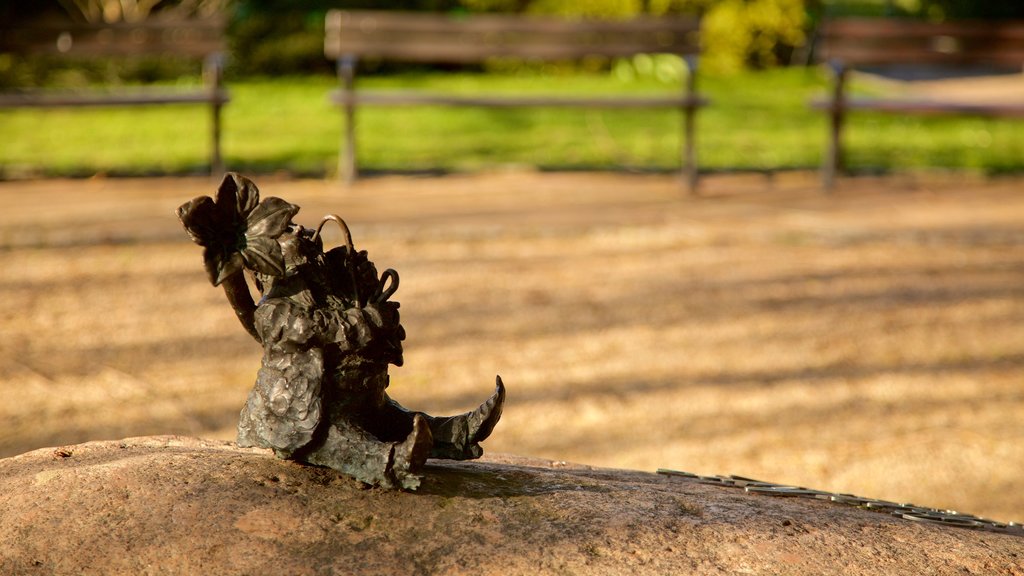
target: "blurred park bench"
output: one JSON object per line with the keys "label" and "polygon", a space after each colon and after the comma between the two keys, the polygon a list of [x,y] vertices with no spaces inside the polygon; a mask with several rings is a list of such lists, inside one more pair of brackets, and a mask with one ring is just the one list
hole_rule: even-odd
{"label": "blurred park bench", "polygon": [[[331,94],[332,101],[343,108],[346,121],[339,159],[339,173],[347,183],[357,178],[355,112],[357,105],[399,106],[418,105],[509,107],[677,108],[683,113],[681,159],[683,180],[691,192],[696,189],[698,172],[694,138],[695,112],[708,102],[695,91],[696,55],[699,51],[699,20],[682,18],[646,18],[623,21],[574,21],[547,19],[507,14],[456,16],[442,14],[331,10],[326,17],[325,55],[336,62],[341,89]],[[409,90],[378,92],[357,90],[354,81],[357,62],[360,58],[426,63],[480,64],[495,58],[519,59],[530,62],[579,61],[589,58],[621,58],[650,53],[670,53],[685,57],[689,69],[678,96],[598,96],[466,95],[431,93]]]}
{"label": "blurred park bench", "polygon": [[19,57],[34,55],[84,61],[170,57],[203,61],[203,86],[189,89],[174,87],[115,87],[68,89],[10,89],[0,92],[0,108],[36,107],[41,108],[64,108],[106,106],[146,106],[176,104],[205,104],[211,107],[210,170],[216,175],[223,171],[221,148],[221,109],[230,99],[223,85],[223,55],[225,48],[224,19],[175,16],[156,16],[137,23],[88,23],[50,18],[36,20],[0,23],[0,53],[9,53]]}
{"label": "blurred park bench", "polygon": [[832,83],[829,97],[812,101],[812,106],[828,114],[830,131],[823,160],[822,179],[826,192],[834,187],[837,174],[843,170],[842,134],[848,111],[861,110],[883,113],[933,115],[963,115],[993,117],[1024,117],[1024,102],[1004,101],[971,102],[956,98],[931,95],[927,97],[853,97],[846,94],[848,74],[851,69],[886,70],[906,73],[914,69],[931,68],[946,72],[976,70],[986,72],[1011,70],[1020,73],[1024,64],[1024,21],[950,21],[939,23],[893,19],[844,18],[824,22],[820,34],[818,51],[831,70]]}

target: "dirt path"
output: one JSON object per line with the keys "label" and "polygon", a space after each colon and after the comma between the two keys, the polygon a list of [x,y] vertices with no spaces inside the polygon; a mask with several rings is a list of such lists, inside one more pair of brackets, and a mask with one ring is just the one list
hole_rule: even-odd
{"label": "dirt path", "polygon": [[[343,192],[330,183],[257,178],[264,195],[279,195],[304,207],[296,220],[311,226],[326,212],[338,212],[352,225],[356,241],[379,265],[400,271],[403,320],[408,332],[406,366],[393,371],[392,395],[408,406],[440,414],[468,409],[489,392],[496,372],[509,385],[509,405],[486,449],[638,469],[666,467],[705,473],[727,473],[954,509],[1006,520],[1024,520],[1024,329],[1024,180],[982,180],[942,175],[847,182],[832,198],[819,195],[813,174],[710,177],[703,198],[684,199],[671,176],[507,173],[420,179],[379,177]],[[0,408],[0,457],[48,445],[139,435],[177,433],[228,439],[258,366],[260,351],[237,324],[219,291],[204,280],[199,248],[189,243],[172,213],[177,205],[216,186],[204,179],[0,182],[0,268],[0,388],[7,399]]]}
{"label": "dirt path", "polygon": [[1020,102],[1024,96],[1024,74],[1017,73],[982,76],[973,76],[955,77],[932,80],[899,81],[868,74],[860,77],[869,78],[871,82],[885,86],[897,93],[910,98],[933,99],[971,104],[986,104]]}

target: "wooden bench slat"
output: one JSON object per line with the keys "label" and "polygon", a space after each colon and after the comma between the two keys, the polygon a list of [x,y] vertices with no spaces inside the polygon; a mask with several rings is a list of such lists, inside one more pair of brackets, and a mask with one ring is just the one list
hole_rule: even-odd
{"label": "wooden bench slat", "polygon": [[965,66],[985,64],[999,64],[1009,66],[1019,66],[1024,64],[1024,41],[1012,42],[993,41],[975,45],[939,40],[935,42],[907,43],[877,43],[844,39],[840,42],[835,42],[824,46],[820,54],[827,60],[839,60],[848,65],[858,66],[905,63],[924,64],[944,63],[953,66]]}
{"label": "wooden bench slat", "polygon": [[349,30],[359,29],[369,33],[376,33],[388,30],[449,32],[455,30],[486,32],[544,32],[567,35],[589,32],[609,32],[632,33],[638,30],[648,34],[660,31],[689,32],[698,32],[700,24],[697,18],[676,17],[666,18],[639,17],[626,20],[577,20],[505,14],[476,14],[468,16],[421,12],[362,11],[330,10],[326,17],[326,29],[329,34],[342,29]]}
{"label": "wooden bench slat", "polygon": [[224,23],[223,19],[165,22],[157,21],[134,24],[88,24],[48,20],[6,24],[0,26],[0,51],[23,53],[90,57],[103,56],[129,56],[173,53],[178,55],[197,57],[225,50]]}
{"label": "wooden bench slat", "polygon": [[990,65],[1009,68],[1015,68],[1024,65],[1024,46],[1015,47],[1011,50],[966,54],[946,53],[924,48],[891,48],[862,45],[839,49],[824,50],[821,56],[830,61],[839,61],[848,66],[884,66],[902,63],[912,63],[916,65],[944,65],[961,68],[976,65]]}
{"label": "wooden bench slat", "polygon": [[58,42],[49,43],[38,45],[23,52],[41,55],[50,55],[76,58],[120,57],[125,58],[158,55],[165,55],[199,57],[221,51],[223,46],[219,43],[212,42],[174,47],[158,41],[129,42],[107,44],[103,43],[92,43],[76,42],[72,49],[62,49],[58,47]]}
{"label": "wooden bench slat", "polygon": [[897,38],[944,35],[948,36],[1024,38],[1024,21],[956,21],[937,23],[908,20],[865,18],[844,18],[825,21],[821,27],[820,34],[822,38],[880,38],[884,37]]}
{"label": "wooden bench slat", "polygon": [[0,108],[34,107],[38,108],[61,107],[81,107],[120,106],[199,103],[226,104],[231,100],[226,90],[213,93],[206,91],[199,92],[121,93],[100,93],[96,94],[82,93],[26,93],[0,94]]}
{"label": "wooden bench slat", "polygon": [[577,60],[588,57],[628,57],[641,53],[651,52],[650,46],[643,44],[633,44],[623,43],[586,46],[572,46],[553,43],[531,43],[511,45],[481,45],[468,42],[457,44],[440,44],[428,41],[416,43],[347,43],[338,46],[340,55],[349,54],[392,60],[425,62],[477,63],[496,58],[520,58],[529,60],[533,59],[547,61],[564,59],[569,60]]}
{"label": "wooden bench slat", "polygon": [[642,40],[619,38],[612,41],[603,41],[596,39],[588,43],[569,44],[543,38],[527,41],[490,38],[460,37],[440,42],[427,38],[412,39],[404,38],[399,42],[387,41],[396,38],[375,38],[365,41],[355,37],[349,37],[334,44],[327,53],[332,58],[350,55],[395,60],[467,63],[482,62],[491,58],[510,57],[547,60],[558,59],[576,60],[591,56],[608,57],[626,57],[641,53],[686,53],[671,45],[653,45]]}
{"label": "wooden bench slat", "polygon": [[698,28],[693,20],[647,20],[619,22],[579,22],[520,17],[485,15],[456,19],[434,14],[411,15],[383,12],[359,13],[344,11],[333,11],[328,14],[324,53],[333,60],[347,54],[399,60],[419,61],[480,62],[492,57],[513,57],[547,59],[576,59],[592,56],[616,57],[648,52],[689,53],[698,51]]}
{"label": "wooden bench slat", "polygon": [[[933,115],[956,115],[994,117],[1024,117],[1024,103],[976,103],[943,101],[916,99],[880,99],[860,97],[845,98],[841,108],[856,110],[887,112],[900,112],[910,114]],[[821,110],[830,110],[836,108],[836,104],[832,100],[820,99],[815,99],[810,102],[813,108]]]}
{"label": "wooden bench slat", "polygon": [[331,101],[337,104],[404,105],[430,105],[492,107],[499,108],[534,107],[631,108],[649,108],[654,107],[681,108],[706,106],[709,102],[705,98],[682,95],[676,96],[648,96],[593,97],[549,96],[506,96],[460,95],[414,92],[385,92],[363,91],[351,93],[335,91],[330,94]]}
{"label": "wooden bench slat", "polygon": [[507,50],[527,48],[533,44],[568,46],[591,50],[600,50],[607,45],[628,45],[645,52],[693,52],[697,50],[693,44],[674,36],[657,37],[653,38],[645,34],[635,33],[612,33],[590,32],[577,34],[569,38],[562,35],[539,31],[475,33],[471,31],[459,30],[448,32],[443,35],[413,31],[389,30],[368,34],[357,31],[343,32],[343,36],[335,40],[330,56],[339,55],[362,49],[375,50],[396,42],[412,45],[432,43],[479,51],[487,51],[496,48]]}
{"label": "wooden bench slat", "polygon": [[843,19],[824,23],[821,35],[821,53],[824,58],[840,60],[850,65],[876,65],[901,62],[940,63],[958,66],[989,64],[1016,66],[1024,64],[1024,22],[1013,21],[980,22],[974,21],[938,23],[868,19]]}

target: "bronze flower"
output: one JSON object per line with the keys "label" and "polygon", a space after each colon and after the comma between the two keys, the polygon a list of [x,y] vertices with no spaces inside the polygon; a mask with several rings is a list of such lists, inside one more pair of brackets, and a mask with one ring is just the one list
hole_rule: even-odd
{"label": "bronze flower", "polygon": [[252,181],[236,173],[228,173],[218,189],[215,200],[207,196],[198,197],[178,207],[177,214],[192,240],[204,248],[204,265],[210,281],[215,287],[244,268],[271,276],[282,276],[285,271],[284,257],[277,238],[290,228],[292,219],[300,208],[279,198],[269,197],[260,202],[258,189]]}

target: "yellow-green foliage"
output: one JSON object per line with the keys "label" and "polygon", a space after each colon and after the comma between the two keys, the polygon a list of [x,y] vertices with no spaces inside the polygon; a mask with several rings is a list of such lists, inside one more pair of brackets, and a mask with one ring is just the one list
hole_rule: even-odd
{"label": "yellow-green foliage", "polygon": [[702,27],[706,67],[722,71],[738,70],[745,66],[764,67],[776,65],[780,46],[799,46],[805,42],[804,29],[806,14],[802,0],[723,0],[712,5],[707,12]]}
{"label": "yellow-green foliage", "polygon": [[641,0],[576,0],[572,1],[556,0],[535,0],[529,4],[528,11],[532,13],[557,15],[570,17],[614,19],[623,19],[632,17],[643,13],[643,4]]}

